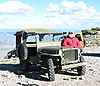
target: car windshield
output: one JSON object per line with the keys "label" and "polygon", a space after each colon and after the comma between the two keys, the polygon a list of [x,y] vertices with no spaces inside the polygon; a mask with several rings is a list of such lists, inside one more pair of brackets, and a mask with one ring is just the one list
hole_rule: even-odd
{"label": "car windshield", "polygon": [[60,39],[62,36],[63,35],[58,35],[54,37],[54,41],[60,41]]}
{"label": "car windshield", "polygon": [[62,36],[63,35],[58,35],[54,36],[54,39],[52,33],[51,35],[45,35],[45,40],[43,40],[47,42],[52,41],[60,41],[60,39]]}
{"label": "car windshield", "polygon": [[36,36],[28,36],[27,39],[26,43],[27,42],[36,42],[35,37]]}
{"label": "car windshield", "polygon": [[45,34],[38,34],[40,35],[36,35],[32,36],[32,35],[27,37],[26,43],[27,41],[27,43],[32,42],[36,42],[36,37],[37,39],[37,41],[42,41],[40,42],[45,41],[45,42],[56,41],[60,41],[60,38],[64,35],[60,35],[48,34],[43,35]]}
{"label": "car windshield", "polygon": [[43,41],[47,42],[52,41],[52,36],[49,35],[45,35],[45,40]]}

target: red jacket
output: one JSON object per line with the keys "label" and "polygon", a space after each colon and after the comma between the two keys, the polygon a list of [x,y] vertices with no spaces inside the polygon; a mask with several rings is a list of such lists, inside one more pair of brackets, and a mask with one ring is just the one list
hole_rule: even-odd
{"label": "red jacket", "polygon": [[75,47],[80,48],[79,40],[75,37],[71,37],[73,38],[66,38],[63,43],[62,45],[66,47]]}

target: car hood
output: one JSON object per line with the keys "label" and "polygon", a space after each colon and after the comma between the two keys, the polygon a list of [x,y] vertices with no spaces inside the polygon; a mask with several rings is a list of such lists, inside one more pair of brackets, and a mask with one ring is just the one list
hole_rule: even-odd
{"label": "car hood", "polygon": [[38,49],[38,52],[43,53],[44,53],[57,54],[59,54],[59,50],[63,47],[59,46],[47,46],[49,47],[45,46],[47,47],[42,47]]}

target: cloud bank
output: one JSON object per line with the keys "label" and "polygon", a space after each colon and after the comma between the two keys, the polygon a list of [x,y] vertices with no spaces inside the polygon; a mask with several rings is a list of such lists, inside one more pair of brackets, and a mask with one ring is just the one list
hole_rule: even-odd
{"label": "cloud bank", "polygon": [[0,14],[24,14],[28,12],[32,11],[32,7],[30,7],[30,6],[23,3],[19,1],[7,1],[9,2],[1,3],[0,6]]}
{"label": "cloud bank", "polygon": [[[17,28],[47,28],[56,29],[79,30],[86,29],[94,27],[99,27],[100,25],[100,13],[97,13],[96,9],[93,6],[89,7],[82,1],[75,2],[67,0],[63,0],[62,2],[54,4],[55,3],[49,3],[47,8],[43,9],[47,12],[43,13],[45,15],[38,15],[40,16],[34,15],[34,11],[37,9],[34,10],[30,5],[22,3],[21,1],[10,1],[2,3],[0,3],[0,28],[8,28],[12,29]],[[38,8],[37,10],[39,10]]]}
{"label": "cloud bank", "polygon": [[[52,25],[60,26],[61,25],[64,30],[64,28],[67,29],[84,29],[93,27],[94,25],[97,26],[99,25],[100,19],[100,13],[97,13],[95,8],[92,6],[88,8],[86,4],[82,1],[80,1],[76,3],[72,1],[64,0],[59,4],[56,4],[50,3],[47,9],[46,9],[48,14],[46,15],[48,18],[49,23]],[[57,28],[59,28],[58,26]]]}
{"label": "cloud bank", "polygon": [[5,28],[12,29],[21,28],[21,26],[19,26],[20,22],[23,18],[28,16],[33,12],[33,8],[30,6],[19,1],[9,1],[1,3],[0,4],[0,27],[1,29]]}

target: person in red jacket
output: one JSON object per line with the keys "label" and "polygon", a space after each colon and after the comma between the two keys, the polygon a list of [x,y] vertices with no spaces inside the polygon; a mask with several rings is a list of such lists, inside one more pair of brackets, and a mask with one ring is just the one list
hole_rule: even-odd
{"label": "person in red jacket", "polygon": [[78,38],[75,37],[73,33],[74,32],[69,32],[67,37],[64,41],[62,45],[66,47],[70,47],[75,48],[73,47],[80,48],[80,44]]}

